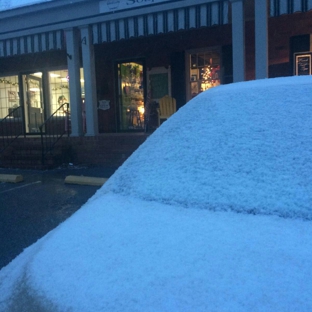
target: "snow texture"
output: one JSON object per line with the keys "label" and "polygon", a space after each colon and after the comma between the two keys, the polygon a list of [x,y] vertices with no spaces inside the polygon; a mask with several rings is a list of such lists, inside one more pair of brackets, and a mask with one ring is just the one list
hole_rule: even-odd
{"label": "snow texture", "polygon": [[2,11],[14,9],[20,7],[26,6],[30,6],[36,4],[44,2],[52,1],[54,0],[0,0],[0,11]]}
{"label": "snow texture", "polygon": [[0,312],[21,311],[68,311],[83,312],[112,311],[217,312],[312,311],[311,153],[311,129],[312,77],[291,77],[221,86],[203,93],[182,108],[156,131],[85,205],[70,218],[26,250],[0,272]]}
{"label": "snow texture", "polygon": [[312,107],[312,76],[271,79],[220,86],[201,94],[179,110],[174,116],[154,133],[136,152],[102,189],[101,194],[109,191],[165,203],[215,210],[233,210],[239,212],[270,214],[286,217],[296,217],[312,219]]}

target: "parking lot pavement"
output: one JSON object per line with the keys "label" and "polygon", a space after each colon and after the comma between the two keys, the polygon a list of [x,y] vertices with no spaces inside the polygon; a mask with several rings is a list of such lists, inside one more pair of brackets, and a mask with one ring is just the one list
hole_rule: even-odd
{"label": "parking lot pavement", "polygon": [[0,182],[0,268],[6,265],[27,247],[36,241],[69,217],[85,203],[100,187],[90,185],[64,184],[65,177],[70,175],[109,178],[114,172],[116,168],[90,167],[82,167],[68,166],[68,167],[44,171],[11,169],[0,169],[0,174],[15,174],[23,176],[23,181],[18,183],[12,183]]}

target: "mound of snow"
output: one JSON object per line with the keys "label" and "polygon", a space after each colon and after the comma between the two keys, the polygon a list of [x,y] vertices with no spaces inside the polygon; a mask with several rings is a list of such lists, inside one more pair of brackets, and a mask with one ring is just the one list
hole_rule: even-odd
{"label": "mound of snow", "polygon": [[[0,272],[0,311],[73,311],[77,312],[128,311],[312,311],[312,253],[311,244],[312,232],[311,221],[285,219],[274,216],[252,215],[210,210],[229,210],[296,217],[311,218],[310,206],[311,200],[311,95],[312,77],[302,78],[297,77],[229,85],[216,88],[200,95],[179,111],[152,135],[149,139],[81,209],[59,226],[27,249]],[[185,209],[181,206],[206,208],[202,209]]]}
{"label": "mound of snow", "polygon": [[176,207],[113,194],[107,194],[90,201],[64,223],[28,249],[0,272],[0,311],[42,311],[46,312],[65,311],[83,312],[124,311],[204,312],[209,311],[312,311],[311,293],[312,289],[312,252],[311,245],[312,229],[310,221],[284,219],[273,216],[259,216]]}
{"label": "mound of snow", "polygon": [[167,121],[135,152],[102,189],[100,193],[112,191],[118,193],[139,197],[143,199],[171,204],[215,210],[231,210],[250,213],[273,214],[285,217],[298,217],[312,219],[312,83],[312,76],[269,79],[225,85],[208,90],[192,100]]}

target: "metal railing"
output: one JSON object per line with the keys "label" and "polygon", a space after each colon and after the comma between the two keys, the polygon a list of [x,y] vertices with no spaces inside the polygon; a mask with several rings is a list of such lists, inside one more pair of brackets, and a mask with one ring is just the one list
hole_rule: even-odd
{"label": "metal railing", "polygon": [[47,154],[52,152],[57,142],[65,135],[69,136],[70,132],[70,124],[69,107],[69,103],[64,103],[39,127],[41,139],[42,153],[42,166],[45,162],[45,158]]}
{"label": "metal railing", "polygon": [[23,117],[22,119],[23,113],[23,108],[24,107],[20,106],[19,107],[12,109],[9,110],[9,114],[4,118],[0,121],[0,139],[2,144],[0,146],[0,153],[1,153],[13,143],[19,136],[24,135],[24,130]]}

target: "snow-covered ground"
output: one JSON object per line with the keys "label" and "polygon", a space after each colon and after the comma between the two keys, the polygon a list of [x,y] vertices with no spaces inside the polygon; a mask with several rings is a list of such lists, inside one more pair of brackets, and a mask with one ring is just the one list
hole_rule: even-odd
{"label": "snow-covered ground", "polygon": [[145,142],[86,204],[68,220],[27,249],[0,272],[0,311],[188,311],[275,311],[312,311],[312,200],[312,119],[312,76],[271,79],[221,86],[203,93],[191,101],[167,121]]}
{"label": "snow-covered ground", "polygon": [[0,0],[0,11],[8,10],[24,6],[28,6],[40,3],[43,2],[52,1],[54,0]]}

